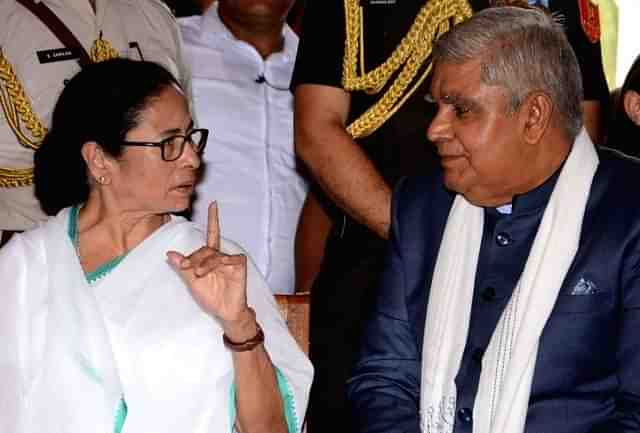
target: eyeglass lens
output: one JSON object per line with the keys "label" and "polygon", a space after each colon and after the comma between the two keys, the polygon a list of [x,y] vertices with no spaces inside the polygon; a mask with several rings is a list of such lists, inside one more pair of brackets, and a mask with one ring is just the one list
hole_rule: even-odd
{"label": "eyeglass lens", "polygon": [[204,145],[204,132],[201,130],[194,130],[186,136],[178,135],[165,141],[162,149],[163,153],[163,160],[170,161],[178,159],[183,153],[186,141],[189,141],[193,147],[193,149],[197,154],[201,151]]}

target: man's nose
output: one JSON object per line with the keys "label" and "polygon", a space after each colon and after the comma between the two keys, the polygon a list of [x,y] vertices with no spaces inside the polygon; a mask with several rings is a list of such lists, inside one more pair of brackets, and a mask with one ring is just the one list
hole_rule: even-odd
{"label": "man's nose", "polygon": [[451,129],[451,123],[447,113],[442,109],[438,109],[437,113],[430,123],[427,128],[427,137],[431,142],[436,143],[450,138],[452,134]]}

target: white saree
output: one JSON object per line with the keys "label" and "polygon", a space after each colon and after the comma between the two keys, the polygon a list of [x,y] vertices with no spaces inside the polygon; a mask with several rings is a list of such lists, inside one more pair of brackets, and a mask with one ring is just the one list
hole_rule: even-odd
{"label": "white saree", "polygon": [[[230,352],[222,345],[222,330],[218,323],[200,310],[179,276],[171,269],[166,260],[167,250],[189,253],[205,244],[205,236],[196,226],[176,216],[128,254],[122,262],[105,277],[89,286],[67,232],[69,213],[68,208],[36,229],[14,238],[0,253],[0,433],[113,433],[122,395],[129,409],[121,432],[212,433],[232,431],[234,409],[232,400],[233,368]],[[265,334],[265,346],[273,363],[282,375],[290,392],[289,406],[300,430],[312,377],[312,366],[289,333],[269,289],[253,264],[249,260],[247,297]],[[222,250],[228,253],[242,253],[237,245],[223,239]]]}

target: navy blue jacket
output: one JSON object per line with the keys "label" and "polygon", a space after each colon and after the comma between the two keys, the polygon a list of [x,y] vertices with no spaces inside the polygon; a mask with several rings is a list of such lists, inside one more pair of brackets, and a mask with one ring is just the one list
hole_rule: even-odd
{"label": "navy blue jacket", "polygon": [[[526,433],[609,433],[640,432],[640,163],[608,150],[600,150],[600,161],[589,196],[578,250],[540,340],[525,429]],[[422,344],[430,284],[440,243],[453,197],[443,186],[441,169],[433,167],[428,175],[406,179],[400,182],[394,191],[390,242],[376,308],[367,325],[360,359],[348,384],[348,392],[361,432],[419,433],[419,402]],[[576,293],[576,287],[586,281],[592,288],[583,293]]]}

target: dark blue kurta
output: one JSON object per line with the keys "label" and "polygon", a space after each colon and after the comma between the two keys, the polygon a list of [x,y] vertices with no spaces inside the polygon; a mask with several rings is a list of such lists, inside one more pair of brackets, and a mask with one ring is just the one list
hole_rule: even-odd
{"label": "dark blue kurta", "polygon": [[[636,199],[640,185],[640,164],[603,149],[588,201],[578,250],[561,288],[557,301],[541,336],[531,392],[525,431],[529,433],[616,433],[640,431],[640,245],[640,200]],[[429,289],[437,255],[453,196],[443,188],[440,170],[434,170],[431,175],[406,179],[395,189],[392,216],[392,234],[375,311],[368,324],[361,356],[347,387],[361,432],[419,432],[419,403],[422,345]],[[494,210],[485,210],[486,220],[473,300],[469,335],[456,382],[460,394],[454,420],[456,432],[470,432],[472,428],[472,411],[480,373],[482,354],[523,268],[549,196],[556,179],[552,177],[538,189],[515,199],[512,215],[500,215]]]}
{"label": "dark blue kurta", "polygon": [[557,173],[540,186],[524,195],[514,198],[511,214],[505,215],[492,208],[485,209],[485,221],[475,283],[468,336],[456,382],[458,397],[454,433],[472,432],[472,412],[480,377],[482,357],[501,315],[507,304],[523,270],[547,203],[557,179]]}

